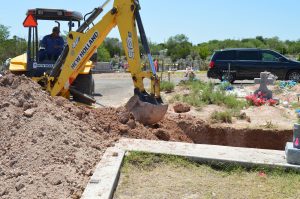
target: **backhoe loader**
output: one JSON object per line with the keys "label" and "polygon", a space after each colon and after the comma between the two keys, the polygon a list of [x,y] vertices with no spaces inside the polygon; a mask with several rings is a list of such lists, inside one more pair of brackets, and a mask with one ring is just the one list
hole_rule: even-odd
{"label": "backhoe loader", "polygon": [[[95,103],[94,98],[90,96],[90,93],[82,92],[74,83],[78,80],[79,74],[85,72],[89,65],[89,61],[97,49],[103,42],[109,33],[114,27],[118,27],[129,66],[129,70],[131,74],[134,86],[134,96],[127,102],[126,107],[134,116],[136,120],[146,125],[154,124],[158,122],[163,118],[167,111],[169,105],[163,104],[160,94],[160,81],[156,72],[145,32],[139,11],[140,5],[138,0],[114,0],[113,7],[109,12],[105,14],[99,22],[95,23],[96,18],[102,13],[104,8],[111,0],[106,0],[103,5],[94,9],[86,20],[80,25],[76,31],[70,31],[67,36],[67,42],[61,54],[52,67],[40,76],[35,78],[50,94],[52,96],[61,96],[68,98],[75,96],[88,103]],[[139,31],[142,44],[149,60],[151,71],[142,71],[141,61],[138,40],[138,31]],[[150,94],[145,91],[143,80],[146,78],[150,79],[151,83]],[[27,26],[31,29],[35,29],[38,23],[28,23]],[[35,15],[29,13],[28,19],[35,21]],[[80,85],[81,88],[86,85]]]}

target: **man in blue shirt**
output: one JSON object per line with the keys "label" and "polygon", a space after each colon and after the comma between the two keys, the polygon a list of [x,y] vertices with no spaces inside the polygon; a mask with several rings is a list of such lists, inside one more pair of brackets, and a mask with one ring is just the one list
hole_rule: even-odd
{"label": "man in blue shirt", "polygon": [[63,38],[59,35],[60,33],[59,27],[54,27],[52,31],[52,34],[48,35],[46,35],[43,39],[41,43],[41,46],[45,48],[44,56],[45,56],[50,60],[57,60],[60,55],[61,54],[64,47],[64,42]]}

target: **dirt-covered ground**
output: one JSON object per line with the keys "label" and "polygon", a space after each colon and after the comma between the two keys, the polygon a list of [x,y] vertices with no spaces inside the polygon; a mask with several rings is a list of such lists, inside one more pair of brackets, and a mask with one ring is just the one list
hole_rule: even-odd
{"label": "dirt-covered ground", "polygon": [[131,114],[123,108],[105,108],[93,109],[82,106],[78,106],[63,98],[59,97],[51,98],[38,84],[23,76],[15,76],[11,74],[7,74],[0,78],[0,198],[6,199],[17,198],[79,198],[93,172],[95,166],[100,160],[102,155],[106,148],[113,145],[115,141],[123,137],[159,140],[172,141],[193,142],[198,143],[273,149],[284,149],[285,142],[292,138],[292,130],[284,130],[253,128],[236,129],[229,126],[214,126],[193,114],[175,113],[171,106],[164,120],[154,126],[145,126],[135,121]]}
{"label": "dirt-covered ground", "polygon": [[146,127],[136,122],[128,112],[121,108],[89,109],[82,106],[76,106],[63,98],[51,98],[46,92],[41,90],[40,86],[24,76],[18,78],[10,73],[0,78],[0,190],[0,198],[79,198],[93,171],[96,164],[100,161],[102,153],[117,140],[122,136],[134,138],[172,140],[192,142],[182,131],[166,131],[169,126],[168,120],[163,124],[152,127]]}
{"label": "dirt-covered ground", "polygon": [[[191,107],[191,110],[183,115],[187,115],[194,116],[198,119],[204,120],[209,123],[214,127],[228,127],[236,129],[258,129],[289,130],[293,130],[293,124],[298,120],[294,105],[300,107],[300,102],[298,102],[298,96],[296,95],[300,93],[300,84],[297,84],[296,86],[290,89],[281,89],[276,85],[272,86],[268,86],[273,92],[273,97],[280,100],[280,104],[275,106],[264,105],[259,107],[253,106],[246,107],[240,111],[246,119],[240,119],[235,117],[231,123],[212,123],[211,116],[214,112],[220,112],[228,110],[225,106],[221,106],[213,104],[209,105],[204,105],[201,107]],[[170,93],[163,93],[164,100],[173,102],[174,96],[178,94],[183,95],[189,94],[189,90],[184,87],[180,86],[176,86],[174,92]],[[242,85],[243,89],[243,94],[247,94],[254,93],[259,87],[259,85],[250,84]],[[240,84],[233,84],[234,91],[239,91],[241,86]],[[284,107],[283,103],[288,101],[288,107]],[[246,97],[238,97],[242,100]],[[172,111],[172,103],[171,105],[170,111]]]}

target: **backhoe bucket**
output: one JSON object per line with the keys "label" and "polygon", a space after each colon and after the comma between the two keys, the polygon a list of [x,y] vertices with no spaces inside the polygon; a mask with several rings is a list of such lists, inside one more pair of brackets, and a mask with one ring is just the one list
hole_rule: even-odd
{"label": "backhoe bucket", "polygon": [[134,95],[127,103],[125,107],[128,111],[132,113],[136,120],[137,121],[145,125],[152,125],[157,123],[161,120],[162,120],[166,113],[168,108],[168,105],[162,105],[160,104],[156,105],[146,102],[141,101],[138,96]]}

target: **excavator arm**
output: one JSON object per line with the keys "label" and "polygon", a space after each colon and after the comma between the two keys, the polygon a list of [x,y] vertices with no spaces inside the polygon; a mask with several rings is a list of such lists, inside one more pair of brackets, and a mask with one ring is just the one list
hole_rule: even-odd
{"label": "excavator arm", "polygon": [[[83,70],[84,66],[96,50],[102,43],[112,29],[117,26],[118,27],[129,66],[129,70],[131,74],[134,86],[134,97],[130,99],[126,106],[128,110],[133,113],[137,120],[145,124],[154,124],[161,120],[167,111],[168,106],[162,104],[160,93],[159,80],[154,67],[149,47],[139,12],[139,2],[136,0],[115,0],[113,8],[97,23],[92,28],[88,28],[103,10],[103,7],[110,1],[108,0],[100,7],[96,8],[92,14],[76,32],[70,32],[67,37],[67,45],[55,65],[53,69],[48,76],[48,82],[47,89],[52,96],[59,96],[69,97],[70,91],[76,92],[72,86],[79,73]],[[138,39],[138,29],[146,53],[147,53],[151,67],[151,71],[142,71],[141,66],[141,62]],[[151,80],[151,90],[150,95],[146,92],[143,81],[146,77]]]}

